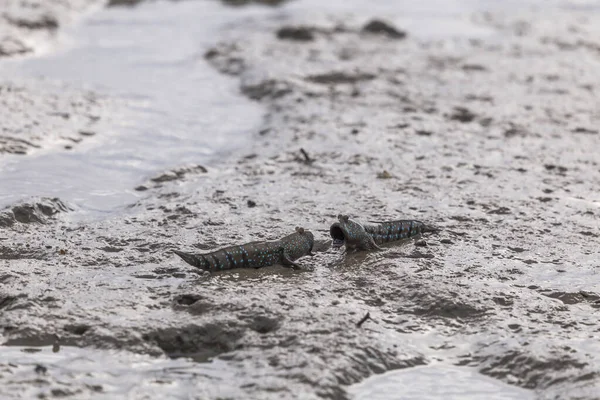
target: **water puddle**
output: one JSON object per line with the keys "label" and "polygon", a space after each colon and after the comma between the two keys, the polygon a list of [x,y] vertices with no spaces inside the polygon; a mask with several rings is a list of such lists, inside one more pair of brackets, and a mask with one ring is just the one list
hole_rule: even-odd
{"label": "water puddle", "polygon": [[[16,398],[37,398],[43,396],[62,397],[69,395],[88,397],[93,393],[108,398],[186,398],[191,393],[202,398],[231,397],[240,394],[229,383],[236,375],[224,362],[217,360],[207,363],[196,363],[183,359],[156,358],[127,352],[79,348],[63,346],[56,353],[52,351],[52,346],[31,348],[17,347],[1,347],[0,373],[5,376],[11,376],[10,381],[2,390],[5,395]],[[205,385],[208,380],[211,384]]]}
{"label": "water puddle", "polygon": [[395,398],[405,400],[478,400],[484,398],[488,400],[526,400],[535,398],[534,393],[527,390],[505,384],[497,380],[484,376],[472,368],[437,365],[427,366],[398,370],[371,377],[360,383],[350,387],[349,391],[355,400],[385,400]]}

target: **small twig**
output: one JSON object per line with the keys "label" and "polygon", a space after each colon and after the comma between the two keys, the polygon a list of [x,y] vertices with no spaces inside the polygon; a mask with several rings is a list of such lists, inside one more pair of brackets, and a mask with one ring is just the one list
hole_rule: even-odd
{"label": "small twig", "polygon": [[369,319],[370,319],[370,313],[368,312],[367,311],[366,315],[355,325],[359,328]]}
{"label": "small twig", "polygon": [[314,160],[310,158],[310,157],[306,151],[302,148],[301,147],[300,151],[304,157],[305,158],[305,162],[308,164],[312,163]]}

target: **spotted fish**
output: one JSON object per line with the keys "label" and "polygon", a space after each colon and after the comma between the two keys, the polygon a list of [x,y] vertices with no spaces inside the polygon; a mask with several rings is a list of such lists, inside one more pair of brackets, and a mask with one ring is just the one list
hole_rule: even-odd
{"label": "spotted fish", "polygon": [[285,266],[290,266],[296,269],[301,267],[294,261],[306,255],[310,255],[314,244],[314,237],[312,233],[302,228],[296,228],[296,232],[276,241],[253,242],[242,245],[231,246],[206,254],[193,254],[175,250],[173,252],[179,256],[190,265],[209,271],[216,271],[240,268],[260,268],[278,263]]}
{"label": "spotted fish", "polygon": [[419,221],[413,220],[401,220],[386,222],[374,223],[370,225],[364,225],[351,219],[346,215],[338,215],[339,222],[334,223],[330,228],[330,234],[333,240],[332,247],[340,247],[345,245],[347,249],[367,250],[380,249],[379,245],[383,243],[404,239],[419,235],[425,232],[435,231],[435,229]]}

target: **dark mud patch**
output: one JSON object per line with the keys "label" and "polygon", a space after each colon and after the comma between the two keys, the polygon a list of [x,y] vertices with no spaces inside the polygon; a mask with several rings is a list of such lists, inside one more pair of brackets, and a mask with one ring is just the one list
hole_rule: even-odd
{"label": "dark mud patch", "polygon": [[276,35],[278,39],[282,40],[286,40],[300,42],[306,42],[315,40],[314,28],[303,26],[284,26],[277,30]]}
{"label": "dark mud patch", "polygon": [[348,356],[353,362],[352,367],[348,370],[336,374],[337,381],[341,385],[349,385],[359,382],[363,379],[374,374],[379,374],[393,370],[413,367],[427,364],[425,358],[419,356],[415,357],[403,358],[400,352],[392,348],[384,351],[374,347],[366,346],[366,347],[352,350]]}
{"label": "dark mud patch", "polygon": [[105,5],[108,7],[132,7],[149,0],[109,0],[107,4]]}
{"label": "dark mud patch", "polygon": [[150,178],[148,182],[135,188],[136,191],[145,191],[151,188],[157,188],[161,187],[164,183],[176,181],[180,181],[184,180],[186,176],[201,174],[207,173],[208,171],[204,166],[200,165],[193,165],[189,166],[185,166],[162,173],[152,178]]}
{"label": "dark mud patch", "polygon": [[600,308],[600,296],[594,293],[584,291],[574,292],[555,291],[547,290],[539,290],[543,295],[551,298],[560,300],[563,304],[570,305],[584,303],[590,304],[589,305],[594,308]]}
{"label": "dark mud patch", "polygon": [[148,332],[143,335],[143,340],[155,343],[158,347],[164,351],[166,355],[172,358],[185,357],[189,357],[201,362],[208,360],[223,353],[229,352],[241,346],[240,339],[243,337],[245,330],[242,326],[234,322],[217,322],[200,325],[192,324],[180,327],[175,327],[163,328]]}
{"label": "dark mud patch", "polygon": [[243,6],[254,4],[264,5],[269,6],[278,6],[284,4],[287,0],[221,0],[222,3],[228,6],[238,7]]}
{"label": "dark mud patch", "polygon": [[249,326],[250,329],[260,334],[265,334],[276,331],[280,327],[282,318],[280,317],[274,317],[262,315],[259,315],[252,317]]}
{"label": "dark mud patch", "polygon": [[476,117],[477,119],[477,114],[474,113],[467,108],[463,107],[455,107],[453,111],[449,116],[449,119],[452,120],[458,121],[463,123],[467,123],[472,122]]}
{"label": "dark mud patch", "polygon": [[83,335],[90,330],[90,326],[86,324],[68,324],[63,327],[64,331],[65,331],[77,336],[81,336]]}
{"label": "dark mud patch", "polygon": [[12,306],[11,305],[15,304],[17,300],[17,296],[7,295],[0,295],[0,309],[8,309]]}
{"label": "dark mud patch", "polygon": [[52,332],[46,332],[36,329],[28,327],[23,327],[3,326],[3,334],[7,337],[3,344],[5,346],[20,346],[38,348],[44,346],[52,346],[59,349],[61,341],[60,336]]}
{"label": "dark mud patch", "polygon": [[326,85],[352,84],[364,81],[369,81],[375,79],[375,75],[370,73],[352,72],[330,72],[326,73],[307,76],[306,79],[308,81],[314,83]]}
{"label": "dark mud patch", "polygon": [[173,309],[180,311],[185,311],[193,315],[202,315],[206,314],[217,307],[213,300],[209,299],[197,294],[183,294],[175,297],[173,301]]}
{"label": "dark mud patch", "polygon": [[[482,364],[479,371],[484,374],[525,388],[534,389],[546,388],[563,383],[572,379],[572,370],[586,371],[588,363],[580,361],[570,356],[563,350],[558,350],[552,351],[546,354],[533,354],[526,351],[515,350],[504,354],[491,357],[486,360],[476,359],[475,361]],[[591,375],[585,380],[597,378],[597,376]],[[583,373],[582,377],[588,376]]]}
{"label": "dark mud patch", "polygon": [[39,200],[28,202],[24,202],[10,207],[0,212],[0,228],[6,228],[11,227],[17,223],[24,224],[44,224],[54,219],[57,214],[74,210],[58,198],[40,198]]}
{"label": "dark mud patch", "polygon": [[379,35],[394,39],[403,39],[407,37],[407,33],[394,27],[391,23],[383,21],[384,20],[375,19],[370,21],[362,28],[362,32],[366,33],[371,34]]}
{"label": "dark mud patch", "polygon": [[42,249],[30,246],[27,244],[17,243],[11,247],[5,246],[0,245],[0,260],[15,260],[26,259],[45,260],[49,258],[51,253],[47,248]]}
{"label": "dark mud patch", "polygon": [[274,99],[279,98],[290,94],[292,90],[287,83],[272,79],[266,78],[262,76],[256,76],[252,74],[243,75],[240,87],[242,93],[252,100]]}
{"label": "dark mud patch", "polygon": [[56,17],[52,15],[33,15],[27,16],[13,17],[9,15],[5,15],[6,21],[10,24],[20,28],[25,28],[31,30],[49,30],[51,31],[57,29],[59,25],[59,23]]}

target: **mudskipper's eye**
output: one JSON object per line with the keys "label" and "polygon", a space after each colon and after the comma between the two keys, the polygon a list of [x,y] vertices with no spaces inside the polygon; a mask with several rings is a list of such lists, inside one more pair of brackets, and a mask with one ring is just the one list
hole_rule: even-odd
{"label": "mudskipper's eye", "polygon": [[349,216],[347,215],[343,215],[342,217],[345,222],[348,222],[349,220]]}

